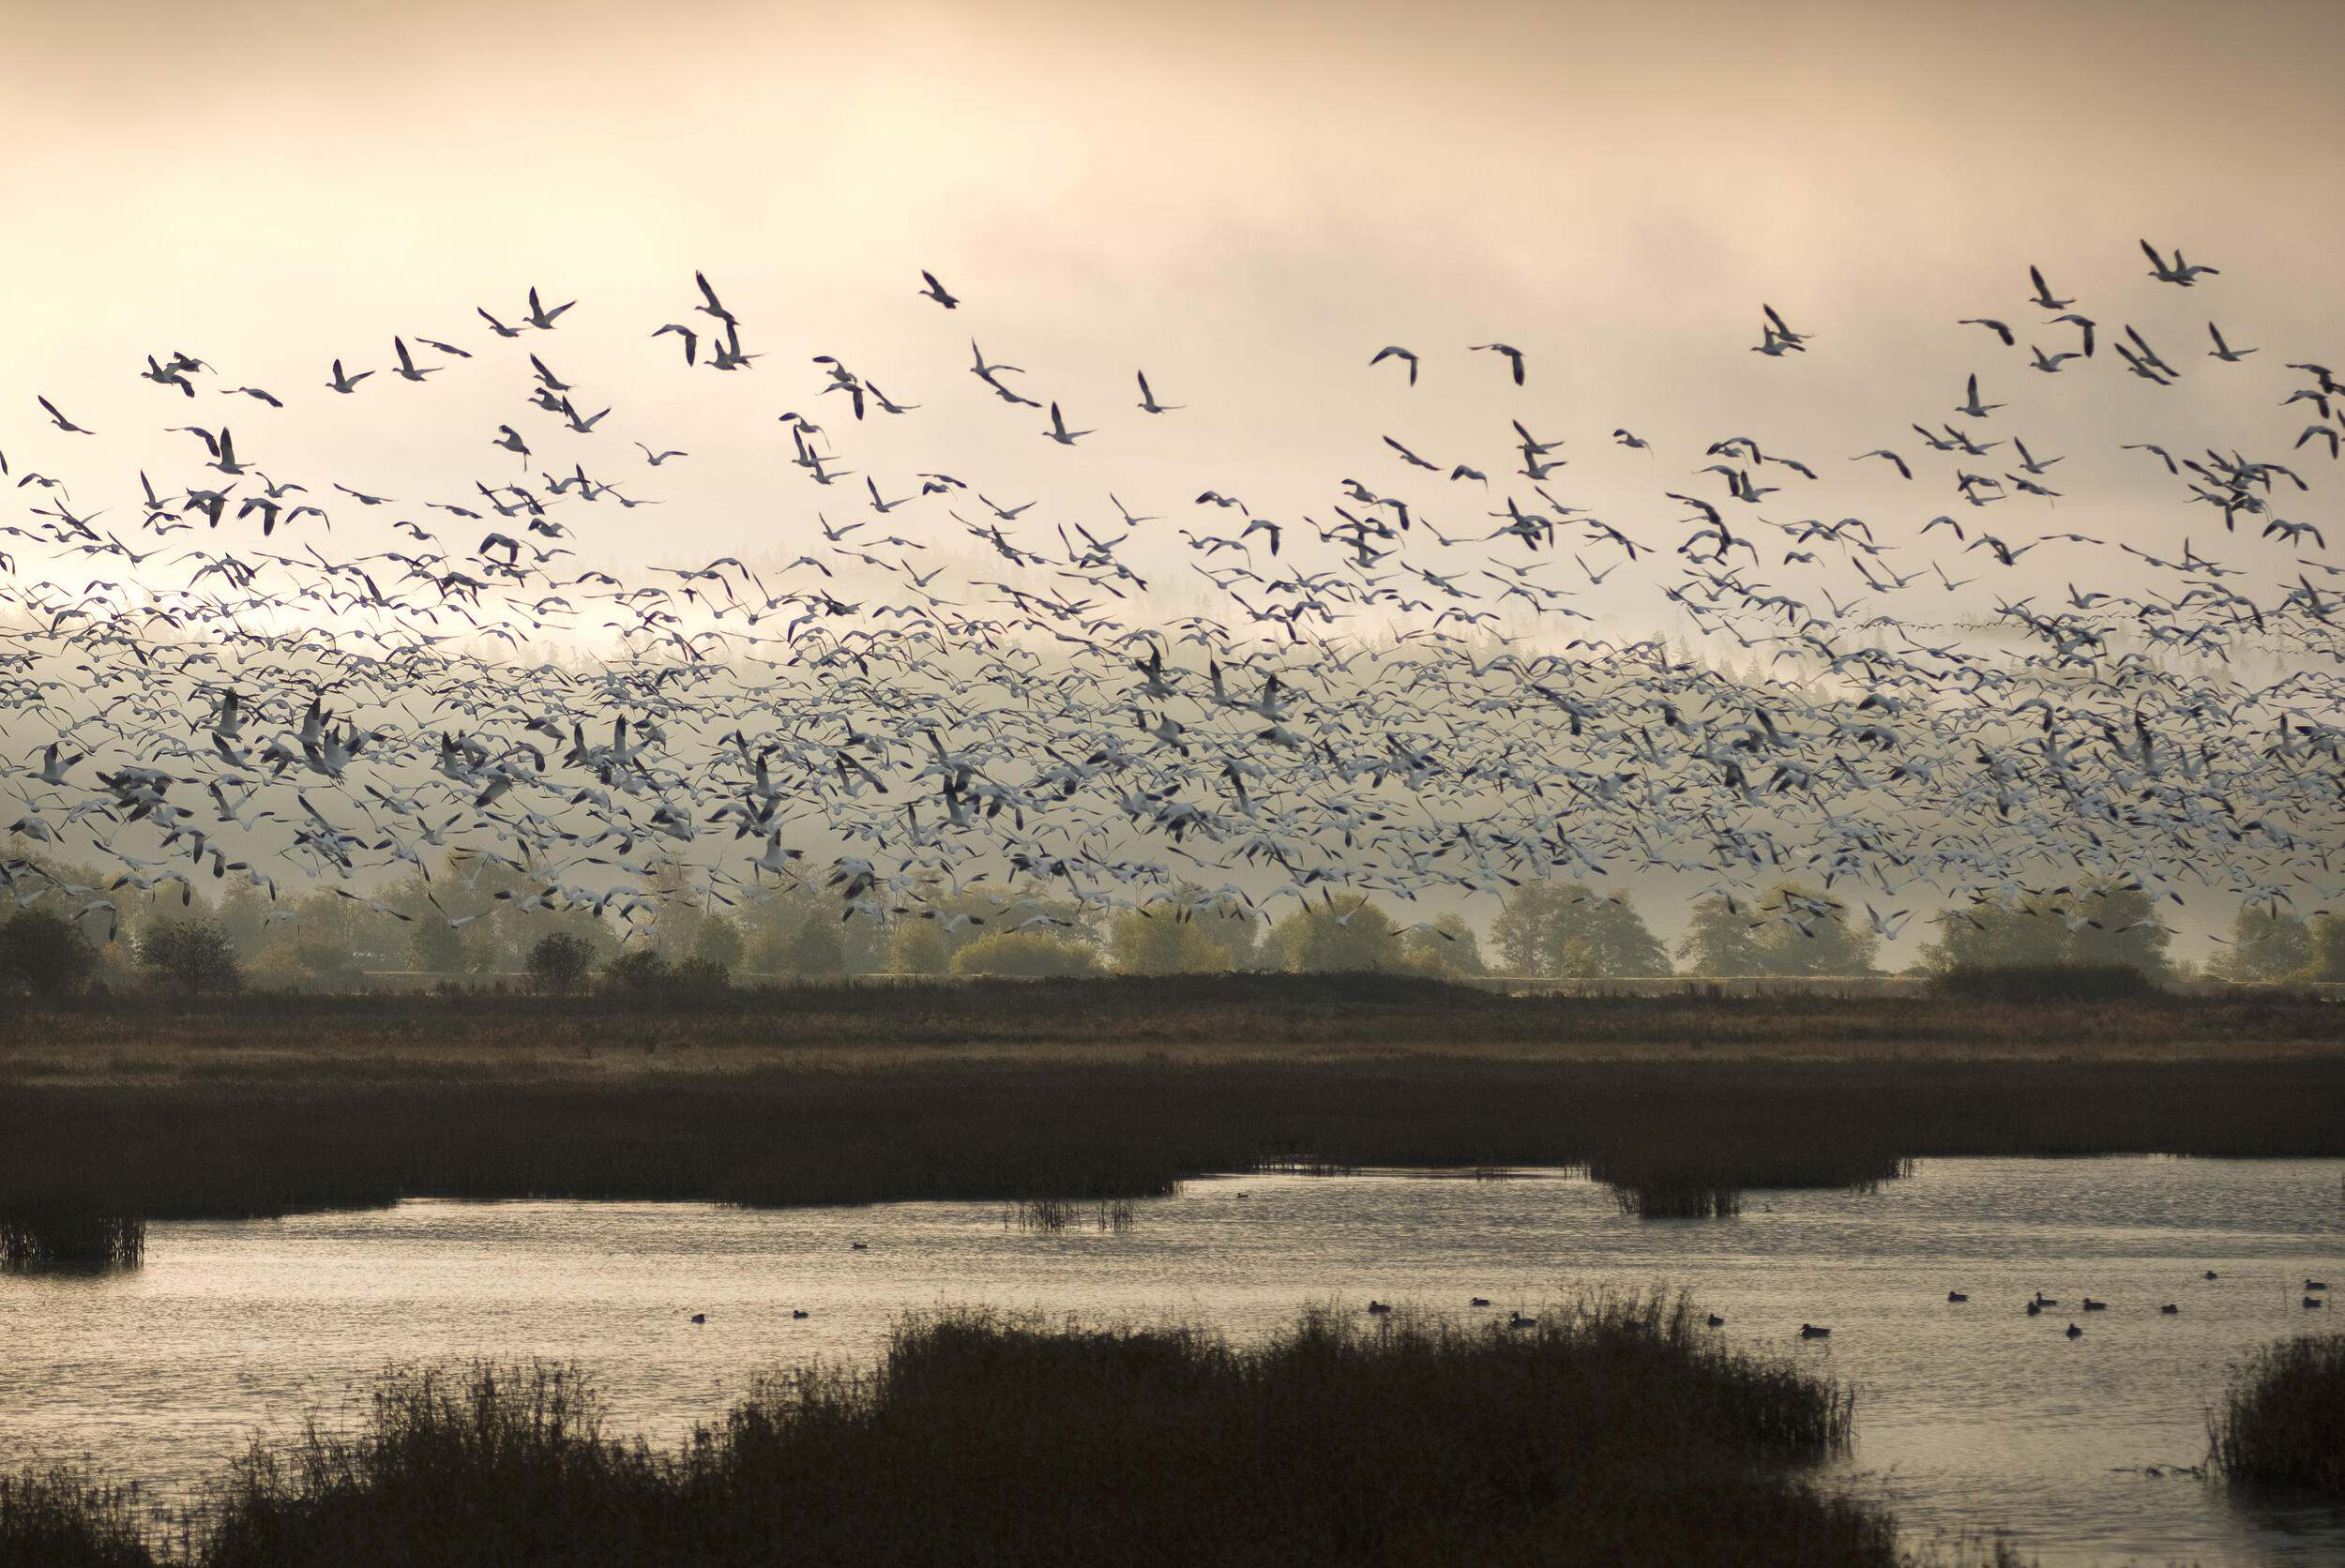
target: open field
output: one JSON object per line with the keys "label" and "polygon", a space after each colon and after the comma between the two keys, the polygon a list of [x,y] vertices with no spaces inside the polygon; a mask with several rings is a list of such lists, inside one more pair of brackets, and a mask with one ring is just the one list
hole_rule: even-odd
{"label": "open field", "polygon": [[1424,983],[1238,979],[805,988],[654,1011],[592,999],[239,999],[177,1008],[105,1003],[12,1018],[0,1063],[0,1214],[168,1217],[274,1214],[426,1196],[688,1199],[766,1204],[1148,1196],[1199,1173],[1271,1167],[1581,1165],[1660,1206],[1747,1186],[1861,1184],[1929,1154],[2161,1153],[2221,1155],[2345,1154],[2345,1012],[2316,1001],[2175,1001],[2020,1009],[1887,1000],[1510,999]]}
{"label": "open field", "polygon": [[1687,1300],[1594,1298],[1520,1328],[1309,1315],[1268,1345],[1237,1349],[1201,1329],[1089,1329],[963,1314],[908,1322],[873,1371],[819,1370],[767,1383],[680,1451],[658,1453],[603,1433],[590,1383],[546,1366],[393,1374],[363,1425],[254,1451],[160,1552],[125,1495],[71,1474],[0,1479],[0,1555],[132,1568],[166,1561],[228,1568],[248,1564],[905,1562],[1240,1564],[1686,1561],[1886,1564],[1898,1561],[1894,1521],[1876,1506],[1821,1495],[1793,1468],[1846,1445],[1853,1400],[1825,1376],[1720,1347]]}

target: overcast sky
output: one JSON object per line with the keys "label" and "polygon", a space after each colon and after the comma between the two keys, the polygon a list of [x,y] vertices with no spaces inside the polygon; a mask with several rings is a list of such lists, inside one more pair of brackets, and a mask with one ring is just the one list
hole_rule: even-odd
{"label": "overcast sky", "polygon": [[[1830,469],[1833,495],[1789,505],[1925,517],[1954,504],[1844,460],[1953,406],[1971,369],[2074,451],[2059,526],[2110,525],[2171,495],[2164,477],[2098,439],[2286,443],[2283,358],[2344,363],[2341,30],[2326,4],[1862,6],[1209,6],[293,5],[19,5],[0,74],[9,244],[0,249],[9,349],[0,367],[0,447],[21,462],[166,468],[198,450],[164,424],[230,418],[262,463],[441,493],[519,468],[485,445],[528,380],[477,361],[416,389],[381,378],[347,400],[323,393],[329,360],[381,369],[394,331],[491,348],[476,303],[511,318],[530,282],[583,304],[537,348],[614,415],[598,444],[549,432],[538,456],[616,470],[634,438],[706,451],[655,476],[669,511],[631,513],[587,544],[615,560],[787,547],[815,506],[855,506],[775,467],[784,407],[850,424],[806,359],[833,352],[922,414],[838,439],[850,463],[897,492],[915,470],[941,467],[1096,520],[1108,491],[1180,524],[1195,490],[1215,484],[1278,514],[1324,508],[1342,475],[1397,488],[1411,479],[1375,437],[1499,471],[1510,415],[1567,441],[1560,498],[1676,537],[1670,503],[1710,440],[1745,431]],[[2042,378],[1959,316],[1989,313],[2051,339],[2024,296],[2030,261],[2104,321],[2137,321],[2188,376],[2167,393],[2115,372]],[[650,328],[690,309],[692,270],[706,269],[768,356],[753,377],[688,376]],[[145,353],[181,347],[296,404],[279,417],[241,400],[186,408],[132,375]],[[971,333],[1098,434],[1069,453],[962,372]],[[2143,234],[2225,269],[2193,292],[2152,284],[2134,244]],[[1751,355],[1763,299],[1818,339],[1806,359]],[[2235,369],[2202,359],[2209,316],[2267,353]],[[1365,358],[1388,340],[1428,355],[1418,390]],[[1496,337],[1527,351],[1528,388],[1463,346]],[[44,428],[33,389],[101,432],[87,447]],[[1432,489],[1425,505],[1459,531],[1489,503]],[[950,317],[914,294],[925,265],[967,301]],[[1131,373],[1143,365],[1177,416],[1140,415]],[[1608,445],[1621,424],[1655,441],[1658,460]]]}
{"label": "overcast sky", "polygon": [[[1823,472],[1763,516],[1867,516],[1908,549],[1931,513],[1959,509],[1945,463],[1914,487],[1850,455],[1884,444],[1923,459],[1908,422],[1950,420],[1970,371],[2005,411],[1988,430],[2065,454],[2061,499],[1995,526],[2222,549],[2267,585],[2292,577],[2290,549],[2216,531],[2127,440],[2284,459],[2307,411],[2280,408],[2298,358],[2345,367],[2343,25],[2331,0],[2236,4],[1647,5],[527,5],[103,4],[10,6],[0,73],[1,451],[131,526],[139,469],[167,487],[205,481],[194,440],[165,426],[228,422],[265,470],[419,500],[579,462],[662,507],[595,514],[576,539],[589,563],[786,561],[817,540],[812,515],[869,516],[860,490],[818,490],[784,462],[783,409],[823,419],[847,465],[898,497],[940,468],[1048,522],[1112,522],[1108,494],[1165,520],[1128,550],[1181,604],[1189,557],[1165,530],[1224,526],[1191,505],[1210,486],[1293,524],[1354,475],[1460,534],[1511,490],[1510,417],[1566,445],[1551,490],[1670,550],[1706,443],[1746,433]],[[2050,349],[2072,346],[2026,298],[2031,262],[2104,326],[2135,322],[2186,374],[2161,390],[2100,359],[2049,378],[1960,316],[1997,316]],[[1910,621],[2087,581],[2132,587],[2150,576],[2104,547],[2045,549],[1954,600],[1896,607]],[[705,269],[765,357],[749,376],[687,372],[662,322],[694,321],[693,270]],[[478,354],[417,388],[381,374],[346,400],[324,390],[330,361],[382,370],[394,333],[448,339]],[[964,373],[971,335],[1094,435],[1068,451]],[[612,419],[588,438],[524,409],[525,349],[538,352]],[[919,413],[856,428],[809,358],[833,353]],[[554,333],[498,343],[473,307],[517,320],[531,283],[578,306]],[[136,379],[143,356],[182,349],[219,368],[196,400]],[[1642,631],[1666,613],[1629,571],[1584,607]],[[2345,539],[2326,458],[2295,454],[2317,489],[2282,508]],[[2141,236],[2223,270],[2186,292],[2145,278]],[[1490,472],[1490,493],[1407,471],[1377,438]],[[1755,355],[1763,300],[1816,339],[1806,356]],[[1857,586],[1838,562],[1785,572],[1766,577],[1800,593]],[[887,520],[952,549],[961,535],[926,502]],[[2205,358],[2207,320],[2264,352],[2236,367]],[[340,508],[333,548],[353,550],[388,520]],[[504,421],[528,429],[539,460],[525,467],[487,442]],[[1526,351],[1529,385],[1465,345],[1496,339]],[[1421,385],[1368,357],[1387,342],[1426,355]],[[36,390],[100,433],[81,439],[47,427]],[[915,292],[926,266],[964,300],[949,316]],[[283,396],[281,415],[216,389],[246,383]],[[1141,367],[1176,415],[1135,409]],[[627,443],[693,452],[654,473]],[[1653,441],[1651,455],[1611,445],[1621,425]]]}

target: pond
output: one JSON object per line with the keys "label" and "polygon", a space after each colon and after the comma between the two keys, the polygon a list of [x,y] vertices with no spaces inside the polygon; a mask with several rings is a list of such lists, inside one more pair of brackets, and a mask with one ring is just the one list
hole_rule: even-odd
{"label": "pond", "polygon": [[[2242,1497],[2172,1469],[2204,1459],[2204,1415],[2235,1359],[2277,1336],[2333,1323],[2301,1305],[2306,1276],[2345,1281],[2345,1164],[2337,1161],[1933,1159],[1874,1193],[1751,1191],[1738,1219],[1645,1222],[1623,1216],[1609,1188],[1559,1172],[1492,1181],[1400,1172],[1209,1179],[1135,1207],[1128,1229],[1101,1229],[1086,1207],[1061,1231],[1021,1228],[1004,1205],[956,1203],[758,1211],[680,1204],[430,1201],[275,1221],[155,1224],[135,1271],[0,1274],[0,1464],[82,1458],[163,1499],[184,1497],[259,1433],[288,1433],[308,1412],[352,1413],[386,1363],[529,1357],[574,1360],[595,1371],[618,1430],[672,1441],[743,1395],[755,1373],[819,1358],[870,1360],[904,1310],[974,1304],[1103,1318],[1197,1319],[1241,1337],[1284,1324],[1307,1303],[1380,1300],[1470,1316],[1479,1295],[1499,1314],[1596,1289],[1686,1289],[1726,1319],[1722,1337],[1823,1366],[1858,1388],[1856,1448],[1831,1478],[1892,1505],[1909,1533],[1998,1529],[2044,1560],[2237,1563],[2345,1560],[2345,1515]],[[2022,1304],[2039,1289],[2063,1304],[2031,1319]],[[1830,1339],[1802,1342],[1802,1322],[1830,1326]]]}

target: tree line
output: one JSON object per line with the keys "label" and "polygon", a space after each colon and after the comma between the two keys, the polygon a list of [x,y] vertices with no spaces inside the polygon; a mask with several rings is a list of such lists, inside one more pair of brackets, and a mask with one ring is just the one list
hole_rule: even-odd
{"label": "tree line", "polygon": [[[1453,978],[1490,973],[1551,978],[1856,977],[1879,974],[1883,940],[1905,919],[1793,880],[1748,897],[1714,892],[1697,898],[1674,949],[1653,932],[1628,897],[1580,882],[1538,882],[1513,889],[1483,936],[1455,912],[1407,922],[1366,894],[1327,895],[1267,923],[1234,895],[1187,886],[1157,903],[1104,917],[1070,899],[941,887],[885,919],[840,918],[839,902],[809,888],[778,886],[720,899],[670,869],[648,888],[652,915],[623,933],[613,920],[546,897],[542,882],[501,860],[458,852],[374,896],[332,885],[280,902],[241,884],[217,897],[175,885],[156,896],[121,890],[66,913],[98,886],[87,867],[43,865],[39,878],[20,877],[19,906],[0,927],[0,984],[45,995],[105,988],[359,990],[388,971],[562,992],[597,985],[628,991],[722,987],[747,978],[823,979],[862,974],[1055,976],[1112,973],[1376,971]],[[2135,882],[2091,881],[1938,911],[1912,972],[2054,966],[2124,966],[2157,982],[2181,976],[2149,890]],[[2345,921],[2323,911],[2306,918],[2274,901],[2242,909],[2206,973],[2232,980],[2345,979]]]}

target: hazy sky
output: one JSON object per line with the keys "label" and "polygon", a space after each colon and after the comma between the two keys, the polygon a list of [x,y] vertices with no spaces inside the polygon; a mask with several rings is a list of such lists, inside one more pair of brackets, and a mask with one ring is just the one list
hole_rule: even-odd
{"label": "hazy sky", "polygon": [[[1378,434],[1499,471],[1509,415],[1569,441],[1559,495],[1660,531],[1679,514],[1655,493],[1698,466],[1701,444],[1740,431],[1834,466],[1836,513],[1896,505],[1918,520],[1953,504],[1844,460],[1958,400],[1966,370],[2074,432],[2285,443],[2298,423],[2275,411],[2285,357],[2345,363],[2345,294],[2333,282],[2345,216],[2333,159],[2345,139],[2345,48],[2331,4],[1865,6],[1199,6],[300,5],[12,5],[0,90],[6,154],[0,446],[19,461],[145,464],[196,451],[163,424],[231,417],[265,468],[317,464],[394,493],[521,471],[484,444],[526,384],[476,363],[416,389],[379,379],[349,400],[322,396],[327,362],[381,368],[394,331],[489,346],[472,306],[516,313],[527,284],[584,302],[539,349],[613,416],[600,446],[550,433],[539,457],[614,470],[634,438],[709,451],[657,475],[667,511],[632,513],[588,547],[630,560],[656,516],[661,550],[785,548],[813,509],[859,504],[764,464],[785,446],[772,415],[816,396],[810,354],[834,352],[923,414],[840,442],[886,490],[936,466],[1098,517],[1106,490],[1179,523],[1202,484],[1240,490],[1276,513],[1324,507],[1340,475],[1403,483]],[[2117,374],[2038,378],[1959,315],[2038,321],[2022,298],[2031,260],[2104,319],[2140,321],[2170,359],[2199,371],[2208,315],[2265,354],[2164,393]],[[769,355],[753,377],[686,376],[649,328],[689,310],[692,269],[705,268]],[[144,354],[179,347],[303,404],[278,417],[238,400],[183,409],[132,376]],[[1100,435],[1066,453],[962,372],[971,333]],[[2171,493],[2161,476],[2098,446],[2070,462],[2072,526]],[[2142,234],[2225,268],[2195,292],[2151,285],[2134,243]],[[1804,361],[1751,355],[1762,299],[1819,339]],[[1418,391],[1364,364],[1387,340],[1428,354]],[[1528,389],[1463,345],[1497,337],[1530,354]],[[101,432],[84,446],[42,426],[33,389]],[[1183,414],[1152,421],[1132,409],[1138,366]],[[949,318],[913,293],[926,265],[968,301]],[[1662,462],[1608,445],[1621,424],[1655,439]]]}
{"label": "hazy sky", "polygon": [[[587,562],[785,561],[813,543],[812,515],[868,516],[860,489],[817,490],[787,465],[779,412],[809,410],[890,497],[941,468],[1049,521],[1112,522],[1106,494],[1166,520],[1124,553],[1177,585],[1189,561],[1167,529],[1224,526],[1189,504],[1210,485],[1293,523],[1354,474],[1464,533],[1507,491],[1509,417],[1566,443],[1552,490],[1669,550],[1703,445],[1739,433],[1817,464],[1826,483],[1778,496],[1763,516],[1868,516],[1902,541],[1958,497],[1847,459],[1881,444],[1921,457],[1907,424],[1949,419],[1969,371],[2011,409],[1991,429],[2065,454],[2060,504],[1993,522],[2019,536],[2065,527],[2154,543],[2218,526],[2123,440],[2289,457],[2288,358],[2344,366],[2344,29],[2333,0],[2239,4],[1697,5],[613,5],[15,4],[0,53],[1,450],[130,527],[140,468],[165,489],[207,479],[178,423],[229,424],[264,469],[420,500],[579,463],[664,506],[577,520]],[[2069,346],[2025,298],[2030,262],[2105,324],[2136,322],[2186,375],[2161,390],[2096,364],[2048,378],[1959,316],[1998,316],[2049,348]],[[658,324],[692,320],[694,269],[705,269],[766,356],[750,375],[687,374]],[[449,339],[480,354],[417,388],[381,375],[347,400],[323,390],[330,360],[381,370],[395,333]],[[1096,435],[1067,451],[964,373],[971,335]],[[2113,569],[2113,550],[2064,547],[1991,574],[1946,613]],[[522,405],[531,348],[614,414],[596,437],[572,437]],[[833,353],[920,413],[856,428],[809,358]],[[555,333],[498,344],[472,308],[516,319],[530,284],[580,304]],[[219,368],[195,400],[135,379],[144,355],[181,348]],[[2188,292],[2147,279],[2140,236],[2224,269]],[[1378,436],[1496,477],[1490,495],[1404,470]],[[2321,488],[2283,507],[2345,539],[2326,458],[2296,454]],[[1758,356],[1762,300],[1816,339],[1807,356]],[[2217,539],[2266,584],[2292,575],[2288,548]],[[2239,367],[2205,359],[2207,319],[2264,352]],[[1856,586],[1845,565],[1782,571],[1763,574],[1798,591]],[[1527,388],[1464,345],[1495,338],[1529,354]],[[339,507],[331,549],[350,553],[387,522]],[[1422,385],[1366,360],[1388,341],[1426,354]],[[887,520],[952,548],[959,531],[927,505]],[[527,429],[540,460],[525,468],[487,442],[503,421]],[[1638,628],[1629,572],[1587,602]],[[94,440],[48,429],[36,390],[100,432]],[[1153,419],[1135,410],[1137,367],[1181,413]],[[950,316],[915,293],[926,266],[965,300]],[[281,415],[214,389],[249,382],[286,398]],[[694,452],[654,473],[627,443]],[[1623,424],[1654,441],[1652,456],[1611,445]]]}

